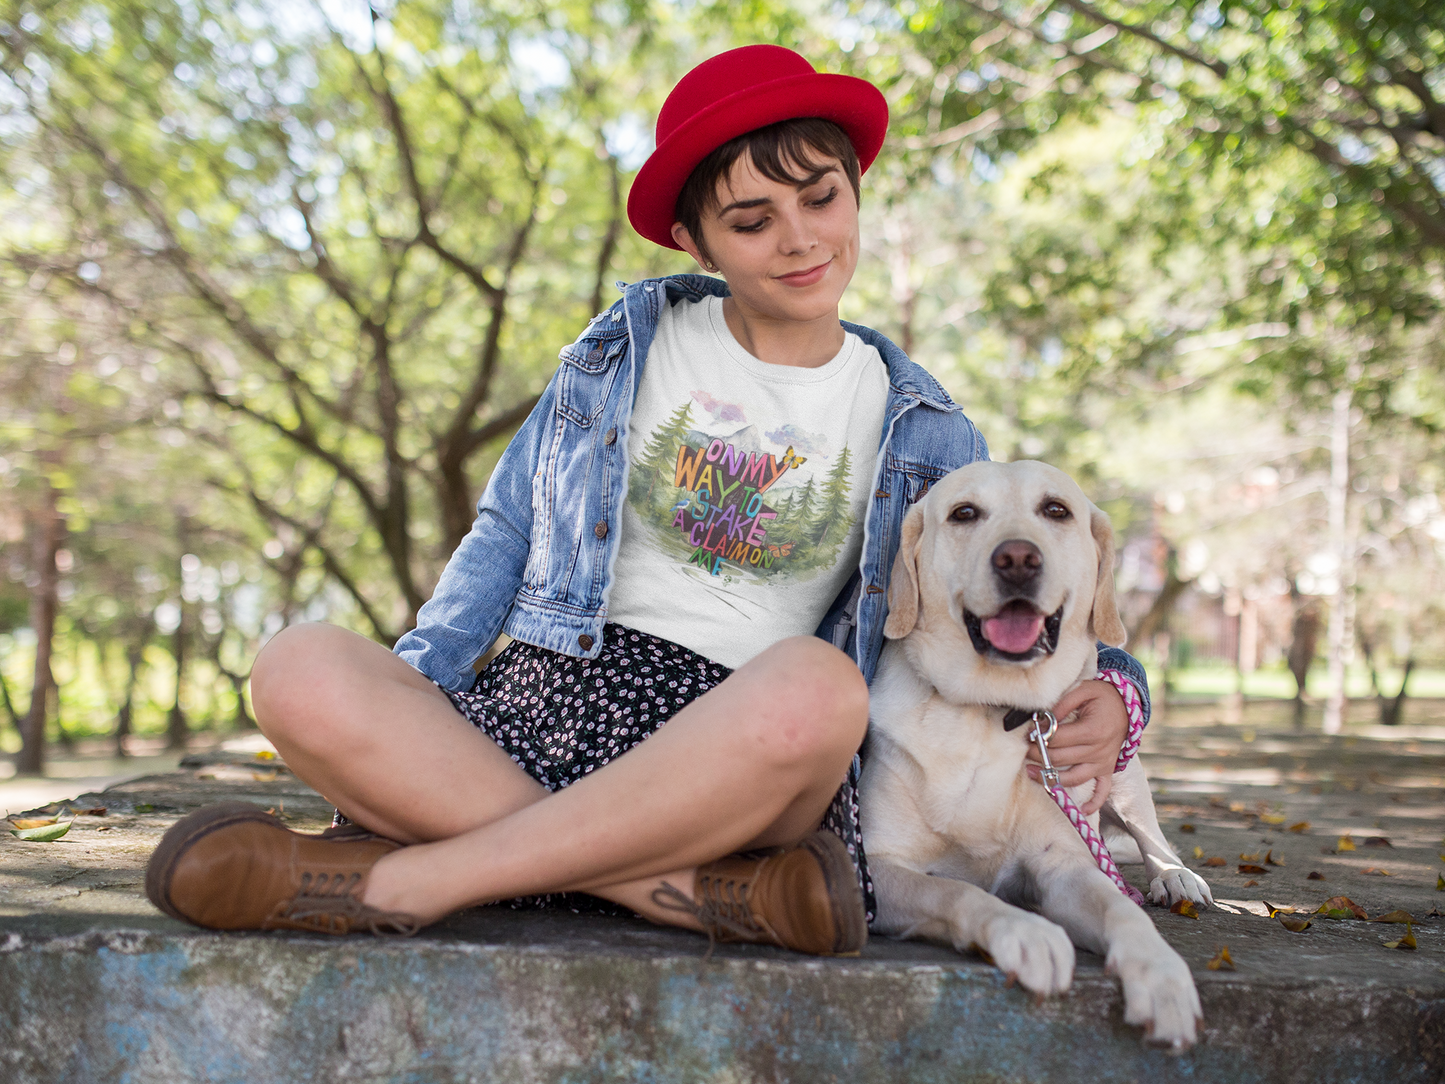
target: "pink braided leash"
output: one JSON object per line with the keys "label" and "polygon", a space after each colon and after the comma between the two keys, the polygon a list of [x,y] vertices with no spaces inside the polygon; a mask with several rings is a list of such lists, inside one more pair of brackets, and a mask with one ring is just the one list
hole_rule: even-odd
{"label": "pink braided leash", "polygon": [[1129,729],[1122,746],[1114,769],[1116,773],[1124,770],[1129,762],[1139,749],[1145,724],[1142,699],[1137,688],[1122,671],[1111,669],[1102,669],[1096,672],[1096,680],[1105,681],[1115,688],[1123,700],[1129,722]]}
{"label": "pink braided leash", "polygon": [[[1050,712],[1038,712],[1033,717],[1033,728],[1029,740],[1035,742],[1039,747],[1044,764],[1041,779],[1045,789],[1071,823],[1092,855],[1099,869],[1112,880],[1124,895],[1140,906],[1145,904],[1144,897],[1123,878],[1105,843],[1063,787],[1058,785],[1058,774],[1048,759],[1047,744],[1058,724]],[[1039,715],[1047,716],[1050,729],[1045,733]]]}

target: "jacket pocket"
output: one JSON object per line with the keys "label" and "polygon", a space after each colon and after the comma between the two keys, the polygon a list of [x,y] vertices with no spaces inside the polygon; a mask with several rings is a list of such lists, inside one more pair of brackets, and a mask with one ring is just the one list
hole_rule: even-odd
{"label": "jacket pocket", "polygon": [[902,498],[904,508],[923,498],[936,482],[950,472],[947,468],[903,459],[890,454],[888,458],[888,468],[893,496]]}
{"label": "jacket pocket", "polygon": [[564,364],[559,373],[557,408],[559,414],[583,428],[589,427],[602,411],[616,373],[615,363],[627,348],[626,338],[611,342],[581,341],[566,348],[561,355]]}

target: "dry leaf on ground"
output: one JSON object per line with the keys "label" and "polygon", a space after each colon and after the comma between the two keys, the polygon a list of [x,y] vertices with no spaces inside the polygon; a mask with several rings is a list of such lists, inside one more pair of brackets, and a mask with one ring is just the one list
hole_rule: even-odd
{"label": "dry leaf on ground", "polygon": [[1279,914],[1294,914],[1297,909],[1292,906],[1277,906],[1270,903],[1266,900],[1260,900],[1267,909],[1269,917],[1274,917]]}
{"label": "dry leaf on ground", "polygon": [[14,829],[27,830],[45,827],[57,823],[57,818],[52,817],[44,818],[12,818],[11,823]]}
{"label": "dry leaf on ground", "polygon": [[1293,833],[1302,833],[1308,830],[1310,826],[1310,822],[1306,821],[1302,821],[1290,826],[1288,830]]}
{"label": "dry leaf on ground", "polygon": [[1323,874],[1318,871],[1312,871],[1307,874],[1306,880],[1318,880],[1322,881],[1327,879]]}
{"label": "dry leaf on ground", "polygon": [[1394,846],[1387,837],[1379,836],[1366,837],[1363,842],[1363,846],[1368,847],[1378,847],[1391,848]]}
{"label": "dry leaf on ground", "polygon": [[55,823],[23,830],[16,830],[11,833],[23,841],[34,842],[49,842],[57,840],[64,836],[69,830],[72,822],[68,821],[62,824]]}
{"label": "dry leaf on ground", "polygon": [[1369,921],[1376,922],[1399,923],[1413,923],[1415,920],[1412,915],[1403,910],[1397,909],[1383,915],[1377,916]]}
{"label": "dry leaf on ground", "polygon": [[1256,853],[1250,854],[1240,853],[1239,858],[1240,862],[1255,863],[1259,862],[1261,856],[1257,851]]}
{"label": "dry leaf on ground", "polygon": [[1264,863],[1266,865],[1272,865],[1278,867],[1284,867],[1287,863],[1282,859],[1274,859],[1272,855],[1272,849],[1266,853]]}
{"label": "dry leaf on ground", "polygon": [[1196,845],[1193,849],[1193,857],[1197,859],[1204,857],[1204,852],[1202,848]]}
{"label": "dry leaf on ground", "polygon": [[1445,892],[1445,875],[1437,875],[1437,880],[1436,891]]}
{"label": "dry leaf on ground", "polygon": [[1211,971],[1223,969],[1234,971],[1236,967],[1229,950],[1228,946],[1222,946],[1213,958],[1207,962],[1206,967]]}
{"label": "dry leaf on ground", "polygon": [[1179,831],[1186,833],[1193,833],[1196,831],[1196,827],[1191,823],[1181,823],[1179,826]]}
{"label": "dry leaf on ground", "polygon": [[1241,863],[1238,867],[1238,872],[1250,874],[1266,874],[1268,871],[1262,866],[1251,863]]}
{"label": "dry leaf on ground", "polygon": [[1408,950],[1413,951],[1417,949],[1417,943],[1414,935],[1412,926],[1407,925],[1407,930],[1403,937],[1394,941],[1386,942],[1382,942],[1385,948]]}
{"label": "dry leaf on ground", "polygon": [[255,759],[261,761],[269,761],[277,759],[277,754],[269,750],[262,750],[255,753]]}
{"label": "dry leaf on ground", "polygon": [[1328,918],[1355,918],[1368,921],[1368,914],[1364,909],[1345,896],[1335,896],[1327,900],[1313,913],[1323,915]]}
{"label": "dry leaf on ground", "polygon": [[1261,815],[1260,820],[1267,824],[1276,825],[1283,824],[1287,818],[1282,815]]}
{"label": "dry leaf on ground", "polygon": [[1212,867],[1222,867],[1226,865],[1226,861],[1221,856],[1211,856],[1205,860],[1205,865]]}
{"label": "dry leaf on ground", "polygon": [[1297,918],[1281,913],[1276,916],[1281,925],[1290,932],[1298,933],[1303,932],[1311,926],[1311,920],[1307,918]]}
{"label": "dry leaf on ground", "polygon": [[1391,872],[1382,868],[1373,867],[1369,867],[1360,871],[1362,874],[1380,876],[1391,876]]}
{"label": "dry leaf on ground", "polygon": [[1342,836],[1338,839],[1335,850],[1340,851],[1353,851],[1357,848],[1350,836]]}
{"label": "dry leaf on ground", "polygon": [[1188,899],[1181,899],[1170,907],[1170,913],[1180,915],[1197,920],[1199,919],[1196,907],[1192,901]]}

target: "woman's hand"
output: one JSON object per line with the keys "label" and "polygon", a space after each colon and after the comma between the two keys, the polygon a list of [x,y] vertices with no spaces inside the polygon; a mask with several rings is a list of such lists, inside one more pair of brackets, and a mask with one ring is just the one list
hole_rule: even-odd
{"label": "woman's hand", "polygon": [[[1129,728],[1128,715],[1122,698],[1117,690],[1105,680],[1091,680],[1083,683],[1066,694],[1051,710],[1061,722],[1049,744],[1050,761],[1060,770],[1060,783],[1067,787],[1076,786],[1091,778],[1097,780],[1094,792],[1081,809],[1087,816],[1100,808],[1110,791],[1115,765]],[[1027,756],[1030,778],[1039,779],[1042,761],[1037,746],[1030,742]],[[1075,718],[1064,721],[1072,713]]]}

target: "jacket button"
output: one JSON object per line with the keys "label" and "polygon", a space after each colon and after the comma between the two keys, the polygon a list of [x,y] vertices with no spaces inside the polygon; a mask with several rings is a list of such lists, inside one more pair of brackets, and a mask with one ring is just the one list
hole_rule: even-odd
{"label": "jacket button", "polygon": [[603,353],[600,347],[595,347],[587,353],[587,360],[595,362],[601,358]]}
{"label": "jacket button", "polygon": [[585,651],[589,650],[593,647],[594,640],[592,636],[585,634],[578,636],[578,645]]}
{"label": "jacket button", "polygon": [[594,527],[594,534],[598,539],[602,539],[606,537],[608,533],[608,524],[604,521],[598,521]]}
{"label": "jacket button", "polygon": [[607,445],[611,445],[615,443],[617,436],[617,429],[614,427],[608,429],[605,435],[604,440]]}

